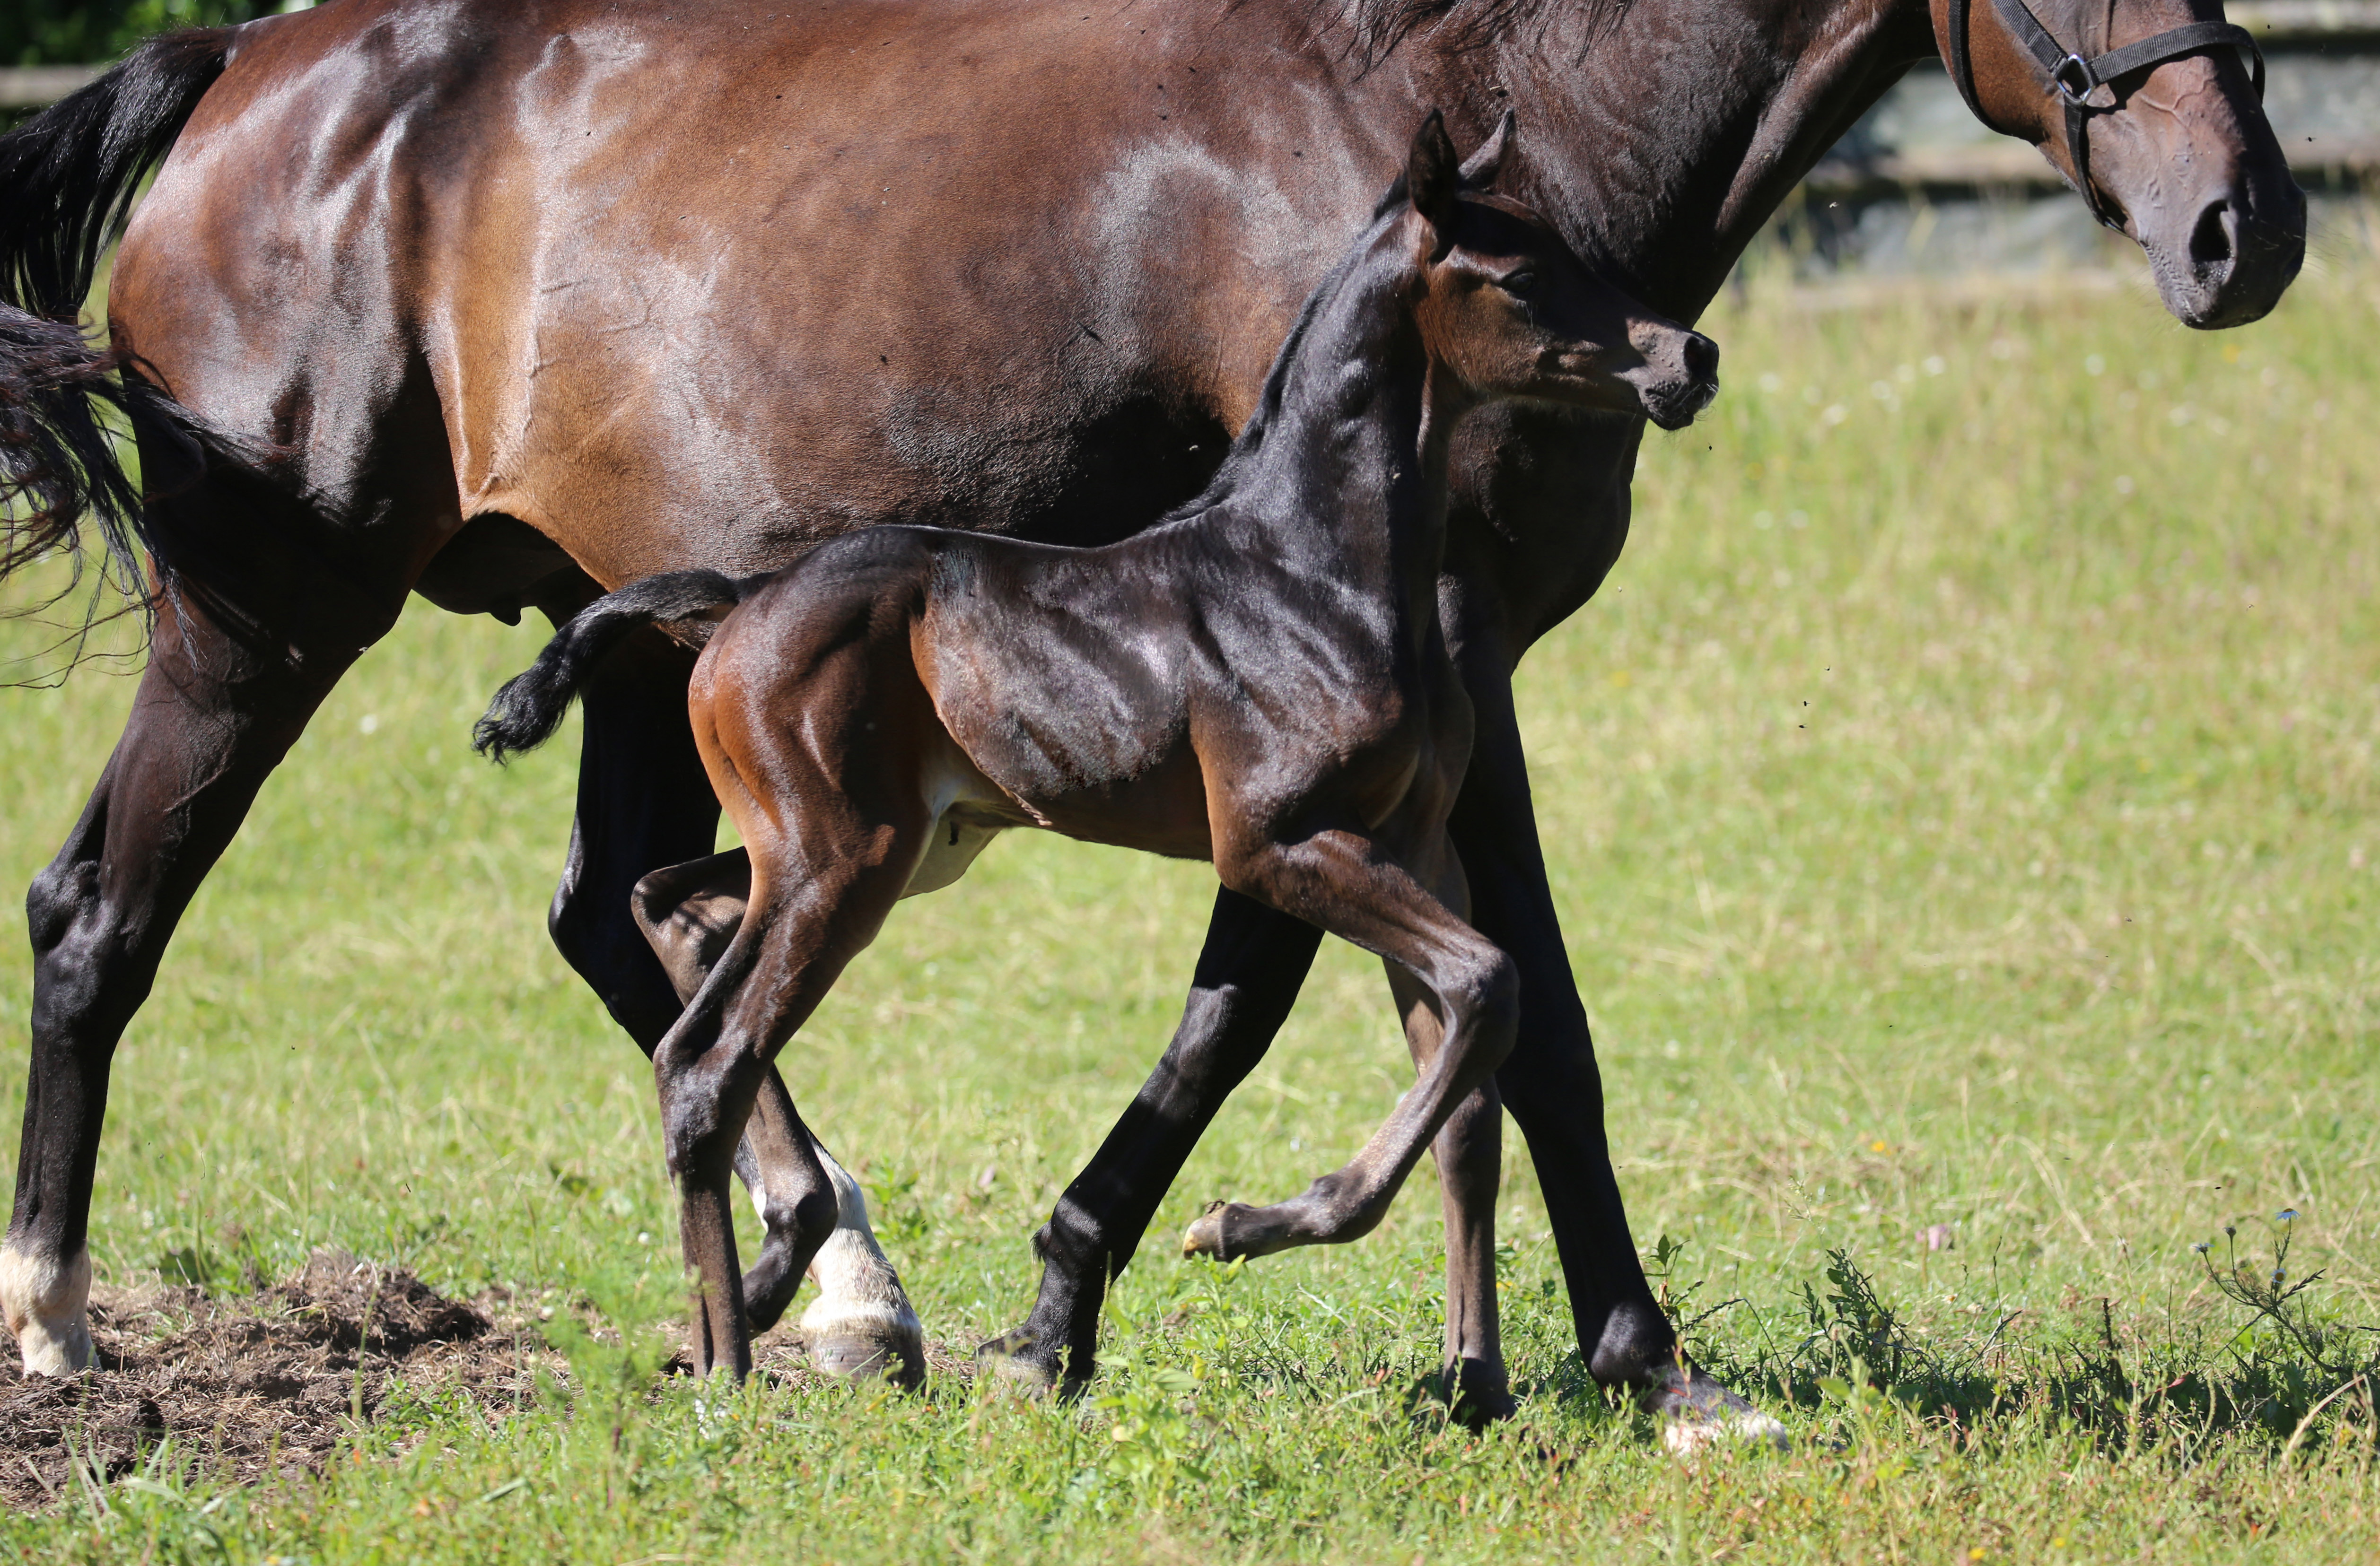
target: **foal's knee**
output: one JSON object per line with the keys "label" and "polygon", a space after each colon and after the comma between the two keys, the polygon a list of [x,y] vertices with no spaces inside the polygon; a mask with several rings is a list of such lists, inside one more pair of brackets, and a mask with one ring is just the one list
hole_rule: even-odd
{"label": "foal's knee", "polygon": [[1458,978],[1446,999],[1456,1014],[1468,1024],[1473,1040],[1467,1064],[1484,1074],[1494,1072],[1511,1052],[1516,1038],[1520,1014],[1521,981],[1517,964],[1500,949],[1488,945]]}
{"label": "foal's knee", "polygon": [[[654,1058],[667,1169],[678,1180],[700,1184],[724,1181],[730,1172],[767,1065],[748,1050],[729,1046],[687,1058],[679,1057],[666,1038]],[[831,1191],[824,1193],[828,1229],[832,1227],[833,1199]],[[810,1192],[794,1203],[797,1214]]]}

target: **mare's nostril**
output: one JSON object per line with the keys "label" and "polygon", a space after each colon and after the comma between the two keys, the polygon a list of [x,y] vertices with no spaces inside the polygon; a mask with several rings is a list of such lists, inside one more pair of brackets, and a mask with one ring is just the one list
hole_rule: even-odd
{"label": "mare's nostril", "polygon": [[1718,344],[1698,333],[1688,333],[1683,351],[1683,363],[1687,373],[1697,381],[1708,381],[1716,376],[1719,356]]}
{"label": "mare's nostril", "polygon": [[2219,200],[2209,205],[2202,213],[2191,235],[2188,249],[2191,261],[2197,267],[2210,267],[2232,261],[2237,252],[2237,216],[2229,202]]}

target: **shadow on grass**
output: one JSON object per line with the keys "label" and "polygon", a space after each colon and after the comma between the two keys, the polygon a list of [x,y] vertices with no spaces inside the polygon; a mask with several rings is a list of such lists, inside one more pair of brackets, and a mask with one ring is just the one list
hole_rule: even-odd
{"label": "shadow on grass", "polygon": [[[2267,1438],[2285,1457],[2308,1442],[2375,1441],[2374,1387],[2380,1385],[2380,1329],[2347,1321],[2323,1305],[2320,1271],[2292,1281],[2287,1266],[2294,1212],[2275,1220],[2269,1267],[2240,1256],[2236,1228],[2226,1227],[2221,1263],[2207,1244],[2195,1249],[2220,1307],[2125,1321],[2108,1298],[2075,1302],[2063,1321],[2024,1309],[1990,1312],[1966,1330],[1918,1329],[1846,1249],[1830,1249],[1824,1287],[1804,1282],[1796,1320],[1757,1319],[1748,1331],[1715,1331],[1742,1301],[1692,1311],[1696,1284],[1666,1302],[1694,1360],[1758,1402],[1820,1413],[1882,1398],[1977,1439],[2019,1418],[2065,1423],[2107,1451],[2168,1446],[2187,1459],[2238,1436]],[[1661,1271],[1673,1252],[1656,1255]]]}

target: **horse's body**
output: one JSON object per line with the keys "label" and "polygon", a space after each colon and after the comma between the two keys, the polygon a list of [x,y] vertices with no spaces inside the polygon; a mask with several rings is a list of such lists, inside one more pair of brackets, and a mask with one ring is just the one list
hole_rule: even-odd
{"label": "horse's body", "polygon": [[[113,202],[170,146],[113,273],[112,327],[180,399],[221,427],[290,448],[277,465],[219,465],[147,509],[145,535],[188,592],[165,606],[132,722],[80,824],[28,899],[38,969],[26,1135],[0,1290],[30,1366],[83,1362],[84,1234],[109,1059],[187,901],[323,694],[414,590],[456,611],[572,613],[601,588],[666,567],[755,571],[859,522],[952,522],[1052,541],[1093,542],[1194,493],[1248,408],[1295,302],[1354,231],[1415,102],[1439,102],[1464,137],[1517,107],[1539,152],[1520,194],[1650,307],[1690,321],[1793,180],[1934,41],[1914,0],[1412,6],[1413,34],[1286,0],[1156,0],[1116,13],[1037,2],[833,5],[785,16],[717,0],[623,9],[605,0],[341,0],[311,11],[160,45],[0,145],[0,281],[37,314],[74,312]],[[1452,819],[1481,929],[1520,965],[1523,1023],[1499,1078],[1537,1162],[1585,1362],[1598,1378],[1644,1384],[1672,1375],[1674,1338],[1642,1279],[1609,1165],[1592,1048],[1544,878],[1507,682],[1528,643],[1591,596],[1623,543],[1638,419],[1500,408],[1470,421],[1455,453],[1444,629],[1479,718],[1473,764]],[[1099,1300],[1206,1120],[1259,1056],[1311,962],[1312,929],[1225,892],[1168,1060],[1041,1234],[1043,1293],[1014,1346],[1043,1374],[1087,1374]],[[2095,121],[2091,172],[2150,253],[2169,309],[2200,326],[2252,321],[2278,297],[2302,252],[2302,204],[2235,58],[2216,50],[2159,65]],[[648,1050],[680,1009],[627,908],[638,878],[710,849],[717,810],[683,721],[688,656],[657,638],[601,670],[588,694],[578,819],[552,925],[560,948]],[[1488,1231],[1463,1218],[1496,1175],[1500,1117],[1492,1087],[1454,1116],[1438,1149],[1450,1217],[1450,1353],[1483,1402],[1503,1397]],[[1978,104],[2010,134],[2052,138],[2056,103],[1993,17],[1971,23]],[[2182,19],[2186,0],[2128,0],[2061,26],[2095,48]],[[792,1225],[756,1149],[772,1234]],[[780,1307],[795,1281],[780,1270],[755,1291]]]}
{"label": "horse's body", "polygon": [[1597,280],[1534,212],[1487,194],[1510,143],[1503,129],[1465,172],[1435,112],[1415,138],[1402,188],[1307,301],[1226,462],[1200,498],[1147,532],[1084,551],[941,528],[881,528],[837,538],[757,584],[700,571],[652,577],[590,604],[497,698],[476,737],[499,754],[550,736],[583,674],[637,625],[725,612],[694,671],[689,713],[710,777],[749,850],[748,913],[655,1056],[665,1144],[684,1196],[686,1256],[702,1278],[702,1369],[747,1373],[750,1351],[727,1203],[732,1159],[769,1065],[892,908],[967,833],[1025,826],[1172,856],[1206,858],[1238,893],[1373,950],[1419,990],[1432,1032],[1421,1080],[1353,1162],[1278,1207],[1219,1208],[1208,1220],[1218,1258],[1358,1238],[1374,1227],[1423,1148],[1511,1049],[1518,979],[1511,960],[1464,923],[1462,868],[1445,829],[1471,747],[1472,709],[1438,623],[1451,437],[1463,416],[1486,404],[1521,398],[1684,421],[1715,392],[1716,351]]}

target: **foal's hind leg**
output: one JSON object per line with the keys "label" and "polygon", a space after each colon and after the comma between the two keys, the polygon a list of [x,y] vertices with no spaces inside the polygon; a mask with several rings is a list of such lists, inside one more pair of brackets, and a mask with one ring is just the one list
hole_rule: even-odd
{"label": "foal's hind leg", "polygon": [[[772,844],[755,844],[755,905],[700,989],[654,1056],[667,1162],[682,1191],[684,1255],[701,1284],[701,1370],[748,1374],[751,1354],[726,1189],[734,1156],[778,1047],[807,1020],[850,959],[869,942],[904,889],[930,823],[921,818],[894,832],[889,848],[902,862],[771,852]],[[808,1138],[793,1138],[796,1156],[817,1168]]]}
{"label": "foal's hind leg", "polygon": [[1517,1014],[1518,976],[1510,959],[1452,912],[1464,902],[1460,866],[1439,832],[1413,869],[1364,836],[1332,830],[1293,844],[1261,844],[1219,862],[1234,885],[1396,963],[1418,981],[1443,1028],[1443,1040],[1407,1093],[1354,1160],[1290,1200],[1263,1208],[1223,1203],[1199,1219],[1185,1238],[1184,1250],[1222,1259],[1358,1238],[1377,1226],[1410,1170],[1464,1099],[1486,1083],[1511,1048]]}
{"label": "foal's hind leg", "polygon": [[[748,880],[744,854],[710,856],[720,810],[686,721],[686,684],[694,655],[656,634],[623,647],[584,687],[583,747],[570,852],[548,921],[554,943],[641,1049],[651,1054],[726,943],[741,916]],[[736,1155],[735,1171],[752,1193],[767,1235],[745,1290],[753,1331],[765,1331],[779,1320],[821,1247],[851,1303],[852,1331],[838,1332],[830,1319],[811,1341],[821,1367],[847,1375],[923,1363],[914,1316],[891,1265],[868,1266],[880,1253],[867,1232],[837,1239],[841,1213],[863,1214],[865,1205],[844,1199],[823,1163],[798,1151],[783,1127],[799,1123],[772,1069],[748,1138]],[[909,1334],[868,1325],[906,1315]]]}
{"label": "foal's hind leg", "polygon": [[[814,1366],[828,1374],[857,1378],[883,1375],[908,1388],[920,1383],[924,1370],[921,1327],[892,1266],[874,1238],[859,1185],[803,1123],[773,1063],[762,1082],[735,1161],[736,1172],[752,1194],[766,1231],[762,1252],[742,1279],[747,1317],[755,1334],[772,1327],[791,1303],[806,1269],[820,1293],[800,1321],[805,1345]],[[744,921],[750,892],[750,858],[741,848],[653,872],[638,881],[632,903],[635,917],[680,996],[690,1002]],[[823,1173],[825,1189],[808,1183],[810,1170]],[[807,1159],[794,1140],[807,1143]]]}
{"label": "foal's hind leg", "polygon": [[27,893],[28,924],[35,958],[30,1071],[13,1213],[0,1260],[0,1305],[29,1373],[67,1375],[89,1366],[87,1222],[113,1053],[122,1031],[147,994],[179,916],[246,815],[255,795],[356,653],[322,651],[296,665],[249,650],[185,602],[161,609],[152,649],[123,736],[65,846]]}

